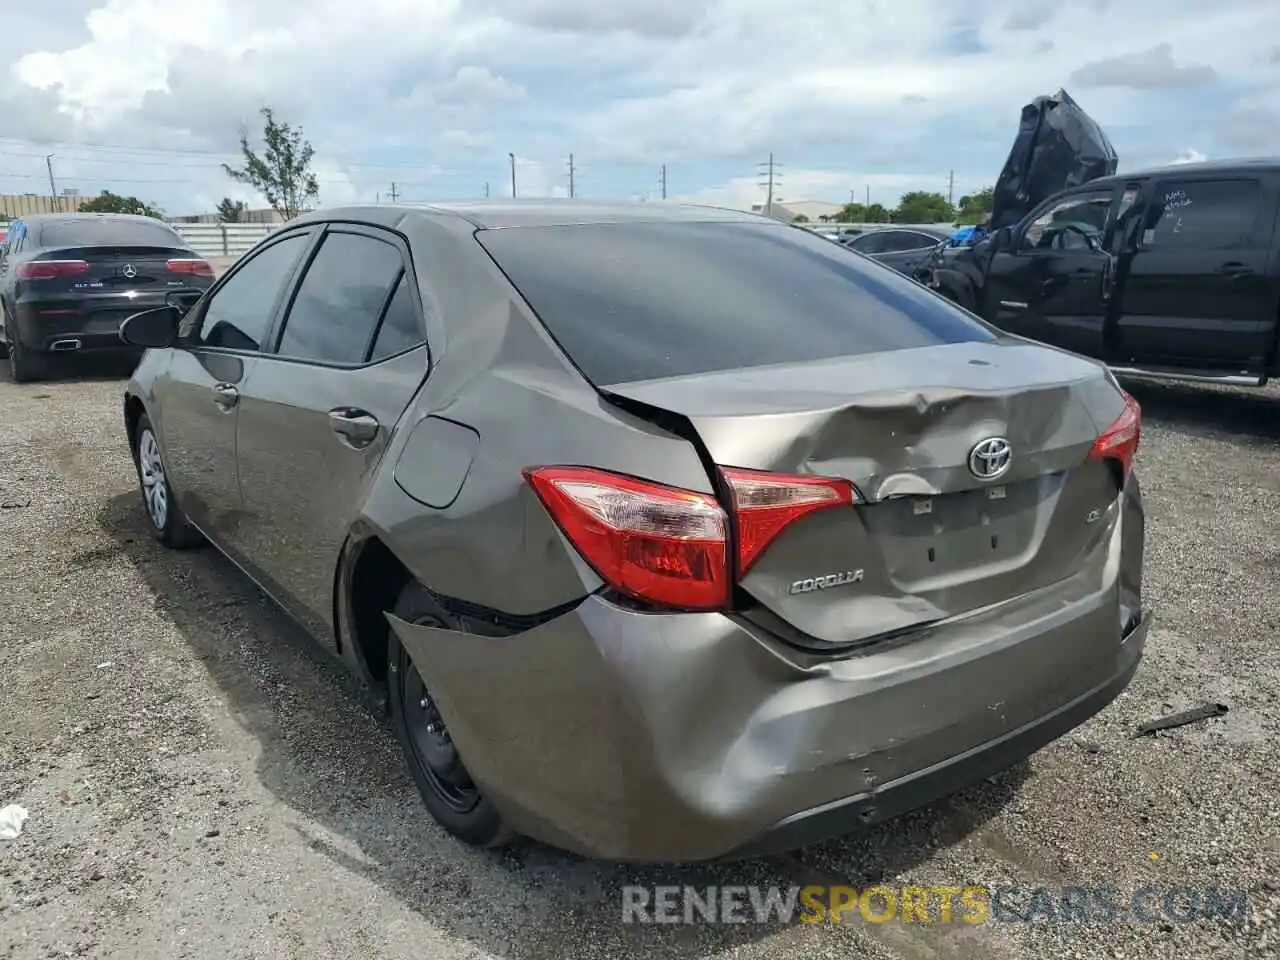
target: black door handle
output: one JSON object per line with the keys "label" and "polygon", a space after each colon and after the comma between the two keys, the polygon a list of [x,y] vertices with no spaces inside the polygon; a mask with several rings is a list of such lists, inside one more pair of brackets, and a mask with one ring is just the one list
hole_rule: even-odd
{"label": "black door handle", "polygon": [[350,447],[357,448],[366,446],[377,437],[380,425],[377,419],[366,411],[357,408],[341,407],[330,410],[328,414],[331,427],[341,442]]}

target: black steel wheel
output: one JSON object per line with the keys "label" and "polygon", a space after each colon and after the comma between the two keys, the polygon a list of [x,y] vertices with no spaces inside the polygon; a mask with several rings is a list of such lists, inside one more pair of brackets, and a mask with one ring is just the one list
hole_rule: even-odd
{"label": "black steel wheel", "polygon": [[[501,846],[512,837],[494,806],[473,781],[431,691],[429,683],[392,631],[388,643],[388,699],[394,728],[410,772],[427,809],[445,829],[468,844],[483,847]],[[443,611],[428,591],[413,581],[401,593],[392,613],[408,623],[453,629],[459,626]]]}

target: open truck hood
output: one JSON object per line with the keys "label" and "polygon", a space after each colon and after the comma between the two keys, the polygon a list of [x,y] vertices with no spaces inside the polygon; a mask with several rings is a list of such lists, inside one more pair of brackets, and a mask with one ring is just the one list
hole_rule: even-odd
{"label": "open truck hood", "polygon": [[1040,202],[1061,191],[1116,172],[1119,158],[1104,131],[1063,89],[1052,96],[1039,96],[1023,107],[1017,135],[994,189],[991,227],[996,229],[1016,223]]}

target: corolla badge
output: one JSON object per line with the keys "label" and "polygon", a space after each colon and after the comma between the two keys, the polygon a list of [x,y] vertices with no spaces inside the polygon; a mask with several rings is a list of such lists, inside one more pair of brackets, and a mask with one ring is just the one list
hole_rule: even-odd
{"label": "corolla badge", "polygon": [[865,577],[865,570],[857,569],[794,581],[788,591],[789,595],[802,594],[862,582]]}
{"label": "corolla badge", "polygon": [[1012,462],[1012,447],[1005,437],[989,437],[976,444],[969,453],[968,464],[971,473],[980,480],[994,480],[1008,471]]}

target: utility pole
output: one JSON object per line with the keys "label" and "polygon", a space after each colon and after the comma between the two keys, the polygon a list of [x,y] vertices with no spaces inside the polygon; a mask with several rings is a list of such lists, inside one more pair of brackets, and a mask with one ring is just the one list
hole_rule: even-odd
{"label": "utility pole", "polygon": [[663,200],[667,199],[667,168],[665,163],[661,165],[660,172],[659,183],[661,191],[661,197]]}
{"label": "utility pole", "polygon": [[870,208],[871,204],[870,197],[870,187],[868,183],[865,188],[865,209],[864,216],[868,217],[868,222],[870,222]]}
{"label": "utility pole", "polygon": [[768,162],[757,164],[763,169],[767,179],[760,185],[766,187],[766,201],[764,210],[765,216],[772,216],[772,207],[774,200],[775,186],[780,183],[781,178],[777,171],[779,164],[775,163],[774,153],[770,152]]}
{"label": "utility pole", "polygon": [[46,156],[46,163],[48,172],[51,195],[51,207],[55,212],[59,211],[59,207],[58,198],[52,164],[52,162],[55,158],[55,155],[51,154]]}
{"label": "utility pole", "polygon": [[569,196],[571,199],[575,197],[575,171],[574,158],[571,152],[568,158],[568,182]]}
{"label": "utility pole", "polygon": [[393,182],[390,189],[389,196],[392,203],[394,203],[399,199],[399,195],[396,184]]}
{"label": "utility pole", "polygon": [[954,195],[954,171],[953,169],[949,171],[948,188],[948,192],[947,196],[948,204],[952,204]]}
{"label": "utility pole", "polygon": [[512,197],[513,199],[517,196],[516,181],[516,159],[514,153],[509,153]]}
{"label": "utility pole", "polygon": [[490,199],[490,186],[489,181],[485,181],[484,188],[484,195],[485,199]]}

